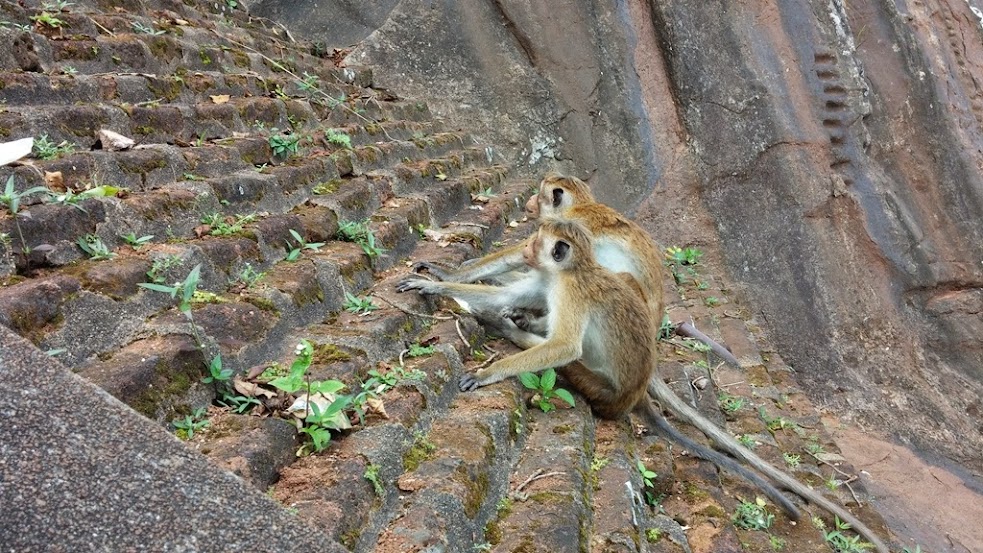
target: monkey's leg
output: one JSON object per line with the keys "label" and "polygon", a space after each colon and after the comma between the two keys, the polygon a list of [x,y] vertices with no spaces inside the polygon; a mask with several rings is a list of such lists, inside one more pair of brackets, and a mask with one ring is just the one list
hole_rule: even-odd
{"label": "monkey's leg", "polygon": [[587,399],[593,410],[598,416],[608,419],[619,419],[632,410],[638,400],[638,394],[620,392],[616,390],[613,382],[605,376],[592,371],[579,362],[564,367],[561,371],[582,396]]}

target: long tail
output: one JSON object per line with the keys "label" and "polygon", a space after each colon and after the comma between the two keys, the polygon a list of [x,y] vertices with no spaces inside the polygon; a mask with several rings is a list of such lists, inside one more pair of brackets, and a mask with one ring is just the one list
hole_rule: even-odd
{"label": "long tail", "polygon": [[835,515],[848,524],[875,547],[879,553],[890,553],[888,548],[875,533],[856,517],[843,508],[764,460],[742,445],[734,438],[703,416],[677,396],[656,374],[650,379],[648,389],[650,395],[677,416],[700,430],[721,448],[765,475],[786,489]]}
{"label": "long tail", "polygon": [[757,487],[775,503],[781,507],[791,519],[797,520],[802,516],[797,507],[783,494],[762,476],[740,464],[734,459],[693,440],[681,432],[668,421],[659,410],[652,406],[651,402],[646,400],[636,411],[652,427],[669,439],[687,449],[695,456],[708,461],[745,479]]}

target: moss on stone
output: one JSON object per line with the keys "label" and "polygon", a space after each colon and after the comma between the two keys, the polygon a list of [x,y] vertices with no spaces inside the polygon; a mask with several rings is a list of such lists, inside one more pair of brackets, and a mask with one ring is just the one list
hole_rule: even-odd
{"label": "moss on stone", "polygon": [[320,344],[315,346],[312,358],[312,363],[325,364],[348,361],[352,358],[350,354],[342,350],[337,346],[333,344]]}

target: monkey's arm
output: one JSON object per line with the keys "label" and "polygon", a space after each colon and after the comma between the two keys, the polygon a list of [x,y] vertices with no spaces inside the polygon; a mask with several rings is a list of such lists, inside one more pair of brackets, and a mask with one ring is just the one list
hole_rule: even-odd
{"label": "monkey's arm", "polygon": [[466,374],[461,377],[459,386],[462,391],[471,391],[478,387],[487,385],[524,372],[536,372],[547,368],[564,366],[581,358],[583,351],[583,340],[588,321],[585,314],[577,315],[569,312],[566,316],[551,317],[552,328],[549,337],[545,339],[517,330],[522,335],[530,340],[528,349],[498,361],[486,368],[478,370],[475,374]]}
{"label": "monkey's arm", "polygon": [[535,275],[525,277],[507,286],[500,287],[488,285],[430,281],[418,276],[412,275],[402,279],[396,286],[397,293],[416,289],[421,295],[438,295],[449,296],[468,304],[468,308],[470,312],[497,313],[507,307],[514,306],[524,308],[544,308],[545,302],[541,285]]}
{"label": "monkey's arm", "polygon": [[516,245],[498,250],[479,259],[464,263],[456,270],[447,270],[429,262],[423,261],[415,263],[413,267],[414,272],[424,267],[431,274],[443,281],[461,283],[470,283],[518,269],[524,265],[522,251],[525,246],[525,242]]}

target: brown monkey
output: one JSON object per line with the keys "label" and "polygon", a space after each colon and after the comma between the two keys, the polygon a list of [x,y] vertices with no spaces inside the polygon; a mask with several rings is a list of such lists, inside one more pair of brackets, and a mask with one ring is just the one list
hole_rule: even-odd
{"label": "brown monkey", "polygon": [[576,222],[548,219],[527,242],[522,254],[526,264],[532,269],[523,282],[500,288],[489,285],[434,282],[423,279],[404,279],[397,287],[398,291],[418,290],[422,294],[450,295],[473,305],[482,306],[496,302],[504,295],[509,303],[522,306],[545,300],[548,325],[547,337],[521,330],[512,324],[507,336],[525,350],[471,374],[463,375],[459,383],[461,391],[469,391],[520,373],[569,364],[562,372],[588,401],[597,416],[616,419],[635,411],[644,420],[699,456],[743,477],[759,487],[793,518],[800,516],[795,506],[771,484],[735,461],[692,440],[670,425],[648,400],[646,385],[655,366],[655,331],[648,308],[637,298],[645,293],[629,273],[615,274],[595,263],[590,235]]}
{"label": "brown monkey", "polygon": [[[606,206],[596,203],[587,185],[578,179],[552,174],[542,180],[539,191],[526,205],[531,213],[577,221],[595,236],[592,248],[597,263],[615,272],[627,272],[634,276],[644,292],[643,297],[647,302],[651,321],[661,322],[664,309],[662,293],[662,257],[647,233],[633,222]],[[678,397],[657,375],[648,384],[648,393],[670,411],[703,432],[723,449],[802,497],[824,508],[850,524],[882,553],[887,553],[887,548],[869,528],[842,508],[757,456]],[[549,302],[544,296],[548,292],[538,271],[533,271],[524,279],[520,279],[506,287],[478,292],[483,287],[473,289],[482,299],[472,298],[475,307],[501,311],[511,308],[543,310]],[[523,244],[500,251],[450,273],[428,263],[417,264],[443,279],[460,282],[471,282],[518,269],[521,265]],[[442,283],[431,283],[425,287],[411,285],[418,282],[411,277],[401,282],[401,291],[416,288],[422,293],[450,295],[461,300],[463,287],[477,285]],[[503,334],[522,348],[533,342],[528,333],[516,328],[505,328]],[[712,455],[702,446],[693,447],[682,443],[699,456],[723,466],[728,464],[718,455]],[[652,419],[660,429],[671,428],[665,420]],[[793,507],[785,509],[793,519],[798,517],[798,512]],[[670,437],[679,440],[683,435],[673,429]],[[577,297],[572,305],[579,305],[583,300]],[[551,329],[546,319],[540,323]],[[525,243],[526,248],[535,237]],[[498,324],[507,326],[507,321]]]}

